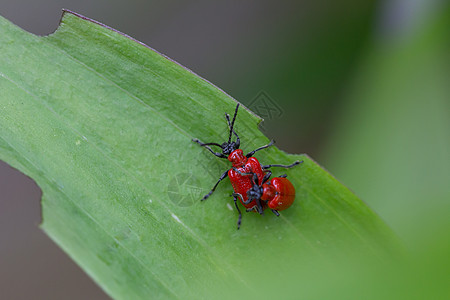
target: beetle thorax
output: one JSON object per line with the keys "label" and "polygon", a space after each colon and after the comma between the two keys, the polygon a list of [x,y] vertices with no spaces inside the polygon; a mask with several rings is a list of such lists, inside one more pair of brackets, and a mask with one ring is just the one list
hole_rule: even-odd
{"label": "beetle thorax", "polygon": [[263,191],[261,198],[263,200],[269,200],[273,199],[276,193],[276,191],[273,185],[265,183],[265,184],[262,185]]}
{"label": "beetle thorax", "polygon": [[247,161],[247,158],[243,153],[242,149],[236,149],[228,156],[228,160],[232,163],[233,167],[240,167],[244,165]]}

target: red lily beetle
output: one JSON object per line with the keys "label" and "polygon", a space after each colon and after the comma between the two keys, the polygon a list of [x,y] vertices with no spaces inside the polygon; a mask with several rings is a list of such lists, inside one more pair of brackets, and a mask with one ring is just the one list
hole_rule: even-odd
{"label": "red lily beetle", "polygon": [[[261,201],[261,197],[254,197],[250,199],[248,193],[255,185],[255,181],[254,176],[258,182],[263,182],[267,175],[272,173],[266,169],[273,167],[291,168],[301,163],[299,160],[290,165],[266,165],[262,166],[256,158],[252,157],[256,152],[268,148],[274,144],[273,140],[268,144],[260,147],[244,155],[243,150],[239,149],[240,145],[240,139],[234,128],[234,126],[239,106],[238,102],[232,121],[230,122],[229,114],[225,114],[229,129],[229,137],[228,141],[221,144],[215,143],[204,143],[197,139],[193,139],[193,141],[204,147],[214,155],[220,158],[226,158],[232,163],[232,167],[224,172],[209,193],[202,198],[202,201],[207,199],[214,192],[218,185],[224,178],[229,177],[234,190],[233,195],[235,206],[239,214],[237,225],[239,230],[242,216],[237,203],[237,198],[245,206],[247,211],[255,211],[262,215],[267,206],[267,201]],[[209,146],[215,146],[220,147],[222,152],[216,152]],[[276,209],[271,209],[278,217],[279,214]],[[232,141],[232,135],[236,136],[236,141]]]}

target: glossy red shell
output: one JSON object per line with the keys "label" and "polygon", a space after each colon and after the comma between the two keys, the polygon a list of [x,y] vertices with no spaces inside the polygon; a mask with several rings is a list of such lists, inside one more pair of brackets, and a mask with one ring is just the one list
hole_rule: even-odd
{"label": "glossy red shell", "polygon": [[[235,193],[241,194],[245,202],[248,198],[247,192],[253,187],[252,175],[241,175],[232,169],[228,170],[228,176],[235,192]],[[245,164],[239,167],[235,167],[242,173],[256,173],[258,177],[259,182],[262,182],[263,178],[265,174],[262,169],[261,165],[257,159],[253,157],[249,158]],[[242,203],[242,200],[240,199],[242,204],[247,208],[253,208],[256,204],[255,200],[247,204]],[[265,208],[265,204],[263,201],[263,208]]]}
{"label": "glossy red shell", "polygon": [[230,153],[230,154],[228,157],[228,159],[231,163],[232,161],[232,166],[237,168],[243,166],[247,161],[248,160],[246,156],[243,154],[243,150],[241,149],[237,149]]}
{"label": "glossy red shell", "polygon": [[274,198],[276,194],[276,191],[273,185],[269,184],[263,184],[263,194],[261,197],[261,199],[266,201],[270,200]]}
{"label": "glossy red shell", "polygon": [[265,190],[273,187],[275,191],[275,195],[274,195],[273,199],[269,200],[268,203],[269,208],[279,211],[284,210],[290,207],[294,201],[295,197],[295,189],[291,182],[286,178],[278,177],[274,177],[276,178],[271,179],[270,184],[264,184],[263,186],[264,190],[264,194],[266,194]]}

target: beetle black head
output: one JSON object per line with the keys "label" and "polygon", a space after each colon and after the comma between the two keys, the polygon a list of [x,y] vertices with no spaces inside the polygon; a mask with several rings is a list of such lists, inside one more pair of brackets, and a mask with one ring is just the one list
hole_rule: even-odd
{"label": "beetle black head", "polygon": [[[238,102],[235,111],[232,122],[228,114],[225,114],[229,129],[229,136],[228,141],[221,144],[215,143],[204,143],[197,139],[193,139],[192,141],[197,143],[201,146],[206,148],[213,154],[218,157],[223,158],[227,158],[235,150],[239,149],[240,145],[240,140],[238,134],[234,130],[234,126],[239,106]],[[216,152],[209,147],[211,146],[216,146],[221,147],[222,153]],[[233,133],[236,137],[236,141],[231,141]]]}
{"label": "beetle black head", "polygon": [[223,154],[229,156],[227,155],[231,154],[234,150],[239,149],[239,143],[234,142],[228,143],[229,142],[224,142],[221,146]]}

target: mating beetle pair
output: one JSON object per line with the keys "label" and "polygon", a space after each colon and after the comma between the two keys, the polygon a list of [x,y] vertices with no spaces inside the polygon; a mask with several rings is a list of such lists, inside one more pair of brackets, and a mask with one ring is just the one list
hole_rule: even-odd
{"label": "mating beetle pair", "polygon": [[[234,129],[234,125],[239,107],[238,103],[232,120],[231,122],[229,115],[225,114],[229,129],[229,137],[228,141],[221,144],[215,143],[203,143],[197,139],[193,139],[193,141],[204,147],[217,157],[226,158],[232,163],[232,167],[223,173],[210,192],[201,199],[206,200],[215,190],[220,182],[228,176],[234,189],[233,197],[236,208],[239,214],[237,226],[239,230],[241,222],[242,215],[237,203],[237,198],[246,209],[247,212],[252,211],[256,212],[262,215],[267,207],[275,214],[279,216],[278,211],[286,209],[292,205],[295,197],[295,189],[290,181],[284,175],[270,179],[272,173],[268,168],[275,167],[291,168],[303,162],[304,161],[297,161],[290,165],[281,165],[277,164],[267,165],[261,165],[259,161],[253,156],[256,152],[267,148],[273,145],[273,140],[267,145],[258,148],[244,155],[243,151],[240,147],[240,138]],[[209,146],[216,146],[221,148],[221,152],[216,152]],[[237,139],[232,141],[233,134]]]}

